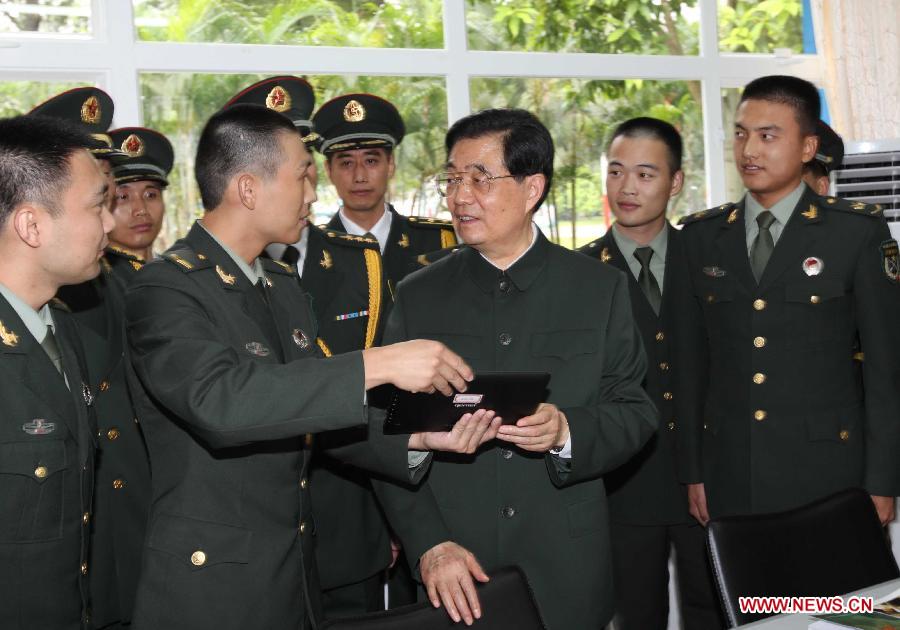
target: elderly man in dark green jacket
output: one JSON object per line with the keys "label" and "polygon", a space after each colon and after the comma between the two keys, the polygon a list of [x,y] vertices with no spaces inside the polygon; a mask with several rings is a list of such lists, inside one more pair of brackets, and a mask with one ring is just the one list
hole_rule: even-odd
{"label": "elderly man in dark green jacket", "polygon": [[553,143],[548,131],[538,119],[523,110],[487,110],[458,121],[447,134],[448,171],[438,178],[439,191],[447,197],[455,228],[467,245],[402,281],[386,332],[386,341],[423,337],[441,341],[460,355],[477,371],[538,371],[551,373],[548,400],[534,414],[499,428],[498,439],[472,456],[434,456],[428,478],[417,490],[390,484],[378,485],[388,516],[419,571],[432,603],[443,602],[452,618],[470,623],[481,614],[471,579],[486,580],[485,571],[512,563],[523,567],[550,630],[602,628],[612,616],[613,606],[607,506],[602,474],[622,464],[647,441],[657,426],[657,413],[641,386],[647,362],[632,315],[626,277],[615,268],[550,243],[531,220],[547,193],[552,179]]}

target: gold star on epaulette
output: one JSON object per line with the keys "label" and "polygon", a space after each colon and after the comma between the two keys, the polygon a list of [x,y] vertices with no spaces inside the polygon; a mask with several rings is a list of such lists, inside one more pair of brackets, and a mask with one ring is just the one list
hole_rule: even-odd
{"label": "gold star on epaulette", "polygon": [[866,204],[858,201],[851,204],[851,209],[858,211],[865,210],[866,208]]}
{"label": "gold star on epaulette", "polygon": [[193,265],[176,254],[172,253],[173,254],[168,254],[168,257],[175,262],[180,265],[187,269],[193,269]]}

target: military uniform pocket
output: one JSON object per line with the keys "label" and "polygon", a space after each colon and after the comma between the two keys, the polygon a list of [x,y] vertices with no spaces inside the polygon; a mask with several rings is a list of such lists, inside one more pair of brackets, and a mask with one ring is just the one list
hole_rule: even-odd
{"label": "military uniform pocket", "polygon": [[[64,510],[65,471],[68,466],[65,442],[61,439],[43,439],[37,438],[31,441],[0,443],[0,543],[36,542],[58,539],[62,536],[62,521]],[[77,494],[72,500],[78,502]]]}
{"label": "military uniform pocket", "polygon": [[531,340],[531,351],[533,357],[553,357],[568,360],[578,355],[598,353],[599,347],[599,338],[596,330],[586,329],[582,330],[564,330],[533,333]]}
{"label": "military uniform pocket", "polygon": [[147,546],[151,549],[175,556],[180,562],[196,571],[221,564],[230,563],[247,564],[249,559],[252,531],[244,528],[225,524],[166,514],[157,517],[152,524]]}
{"label": "military uniform pocket", "polygon": [[849,326],[851,303],[841,282],[812,277],[800,282],[785,285],[785,304],[788,329],[786,344],[787,348],[806,347],[820,347],[823,343],[834,339]]}

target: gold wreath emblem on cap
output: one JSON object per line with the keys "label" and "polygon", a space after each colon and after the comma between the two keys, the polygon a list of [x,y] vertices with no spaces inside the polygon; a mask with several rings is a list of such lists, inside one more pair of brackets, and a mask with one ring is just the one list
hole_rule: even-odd
{"label": "gold wreath emblem on cap", "polygon": [[352,98],[345,106],[343,110],[343,116],[346,122],[360,122],[364,120],[366,115],[366,111],[362,104]]}
{"label": "gold wreath emblem on cap", "polygon": [[134,158],[143,155],[145,148],[144,143],[138,135],[134,134],[130,134],[122,143],[120,149],[130,157]]}
{"label": "gold wreath emblem on cap", "polygon": [[280,85],[276,85],[268,94],[266,98],[266,107],[280,113],[288,110],[291,106],[291,98],[289,93]]}
{"label": "gold wreath emblem on cap", "polygon": [[91,124],[97,124],[101,117],[101,108],[98,99],[92,95],[84,101],[81,107],[81,119],[84,123]]}
{"label": "gold wreath emblem on cap", "polygon": [[93,139],[106,145],[107,148],[112,148],[113,143],[111,138],[109,135],[102,133],[90,134]]}

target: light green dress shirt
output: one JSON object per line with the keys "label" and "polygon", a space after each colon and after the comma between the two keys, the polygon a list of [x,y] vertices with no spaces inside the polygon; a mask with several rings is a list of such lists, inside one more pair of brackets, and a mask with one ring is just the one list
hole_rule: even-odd
{"label": "light green dress shirt", "polygon": [[770,228],[774,243],[777,244],[781,234],[794,209],[805,191],[806,184],[801,182],[797,188],[776,203],[770,208],[764,208],[749,192],[745,194],[745,209],[744,218],[746,233],[748,254],[759,231],[759,227],[756,219],[763,211],[768,210],[774,215],[775,219]]}
{"label": "light green dress shirt", "polygon": [[[647,244],[653,251],[653,255],[650,260],[649,267],[659,286],[661,295],[664,289],[665,264],[668,240],[668,223],[666,223],[657,235]],[[638,280],[641,269],[641,263],[634,255],[635,250],[642,245],[623,234],[614,222],[612,229],[613,237],[635,279]]]}

